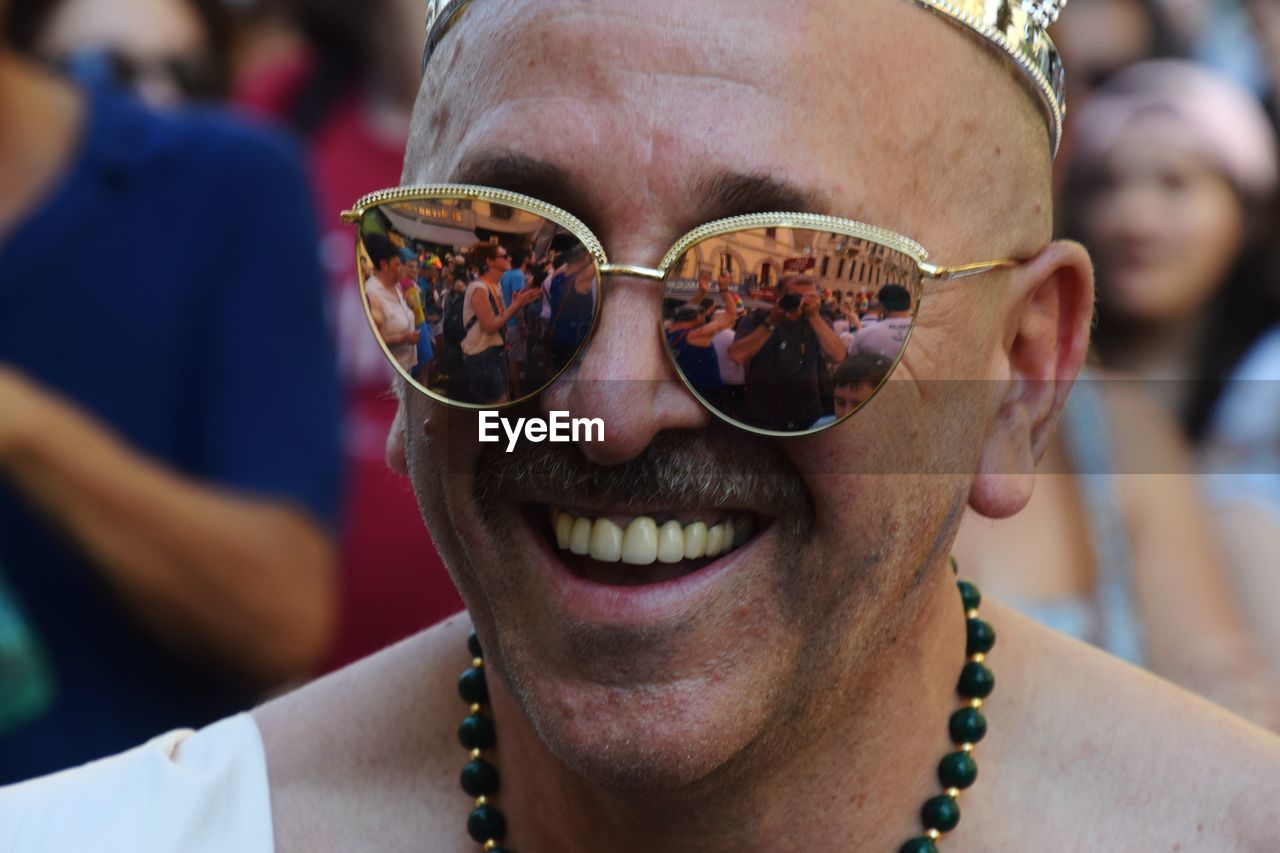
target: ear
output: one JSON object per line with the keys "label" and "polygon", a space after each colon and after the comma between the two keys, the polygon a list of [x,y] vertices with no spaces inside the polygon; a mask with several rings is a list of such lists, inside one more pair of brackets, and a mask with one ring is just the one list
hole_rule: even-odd
{"label": "ear", "polygon": [[399,404],[395,415],[389,429],[386,441],[385,454],[387,465],[393,471],[399,474],[407,476],[407,460],[405,442],[406,406],[404,393],[400,392],[399,397]]}
{"label": "ear", "polygon": [[1011,280],[1001,347],[993,356],[992,368],[999,390],[998,409],[984,436],[977,474],[970,490],[970,505],[976,512],[990,518],[1004,518],[1019,512],[1030,499],[1034,485],[1036,466],[1051,437],[1060,412],[1087,353],[1093,314],[1093,271],[1087,252],[1077,243],[1059,241],[1049,244],[1037,257],[1015,269]]}

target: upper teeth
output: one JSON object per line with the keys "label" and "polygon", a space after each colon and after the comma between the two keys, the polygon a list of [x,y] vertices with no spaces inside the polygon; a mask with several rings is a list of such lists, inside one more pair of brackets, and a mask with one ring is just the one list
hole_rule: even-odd
{"label": "upper teeth", "polygon": [[727,553],[745,542],[753,533],[754,523],[750,516],[743,515],[708,526],[705,522],[699,521],[684,525],[672,519],[659,526],[651,516],[636,516],[624,528],[609,518],[592,518],[578,516],[559,510],[552,510],[552,520],[558,547],[603,562],[621,562],[634,565],[649,565],[655,562],[676,563],[683,560],[714,557]]}

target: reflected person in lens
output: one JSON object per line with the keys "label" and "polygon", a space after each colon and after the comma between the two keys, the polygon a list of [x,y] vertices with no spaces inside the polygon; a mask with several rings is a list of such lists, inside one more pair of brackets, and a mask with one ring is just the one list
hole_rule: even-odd
{"label": "reflected person in lens", "polygon": [[413,311],[401,289],[402,263],[400,252],[385,235],[376,233],[365,236],[364,247],[369,259],[371,273],[366,283],[370,314],[378,334],[400,366],[410,373],[417,367],[419,334]]}
{"label": "reflected person in lens", "polygon": [[461,343],[471,400],[480,403],[502,403],[510,399],[510,375],[506,352],[507,324],[525,306],[542,296],[541,290],[527,289],[514,292],[511,303],[506,305],[501,287],[501,278],[513,268],[507,250],[494,243],[482,243],[473,247],[468,255],[468,266],[483,272],[469,283],[465,292],[462,319],[467,332]]}
{"label": "reflected person in lens", "polygon": [[740,321],[729,356],[746,369],[747,423],[763,429],[785,431],[804,431],[823,416],[820,386],[821,374],[844,359],[846,349],[833,328],[819,313],[821,296],[813,278],[806,275],[792,275],[783,279],[778,286],[778,300],[774,308],[760,308]]}
{"label": "reflected person in lens", "polygon": [[883,314],[879,321],[856,333],[848,347],[849,354],[869,353],[879,355],[895,362],[905,346],[913,324],[913,314],[911,296],[907,288],[897,284],[889,284],[880,289],[878,297]]}

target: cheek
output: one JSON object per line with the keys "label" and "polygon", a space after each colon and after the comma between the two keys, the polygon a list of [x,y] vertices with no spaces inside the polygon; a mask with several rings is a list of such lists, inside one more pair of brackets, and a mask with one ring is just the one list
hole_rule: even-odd
{"label": "cheek", "polygon": [[460,503],[470,497],[475,456],[478,448],[475,412],[455,410],[428,400],[412,391],[406,391],[411,397],[404,408],[406,423],[405,434],[407,467],[417,499],[430,532],[439,546],[455,542]]}
{"label": "cheek", "polygon": [[1199,308],[1223,283],[1241,249],[1245,224],[1243,211],[1227,189],[1223,187],[1205,191],[1190,199],[1180,213],[1185,250],[1179,256],[1185,263],[1178,290],[1169,296],[1186,309]]}

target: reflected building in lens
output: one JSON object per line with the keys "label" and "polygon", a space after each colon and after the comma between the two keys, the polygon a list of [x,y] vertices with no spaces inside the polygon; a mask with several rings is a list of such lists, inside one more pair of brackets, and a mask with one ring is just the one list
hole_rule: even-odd
{"label": "reflected building in lens", "polygon": [[813,278],[822,290],[877,292],[885,284],[895,283],[910,286],[918,274],[914,261],[883,246],[840,234],[783,228],[762,228],[734,232],[699,243],[682,258],[674,273],[675,278],[694,282],[700,272],[728,272],[735,283],[747,283],[754,298],[770,300],[778,282],[788,273],[804,273]]}

